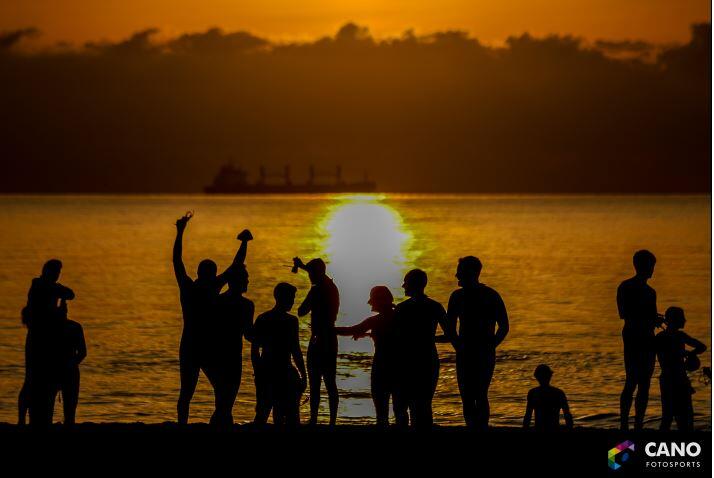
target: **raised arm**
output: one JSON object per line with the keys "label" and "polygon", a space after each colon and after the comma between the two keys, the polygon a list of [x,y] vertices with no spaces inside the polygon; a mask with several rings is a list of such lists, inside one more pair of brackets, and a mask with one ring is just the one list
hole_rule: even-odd
{"label": "raised arm", "polygon": [[231,265],[221,274],[218,275],[217,279],[225,283],[227,279],[226,275],[232,267],[245,264],[245,260],[247,256],[247,248],[248,242],[254,238],[251,233],[248,229],[244,229],[236,238],[240,241],[240,245]]}
{"label": "raised arm", "polygon": [[188,213],[176,221],[176,236],[173,248],[173,265],[176,278],[179,285],[183,284],[190,279],[187,274],[182,258],[182,240],[184,231],[188,222],[192,216],[192,214]]}
{"label": "raised arm", "polygon": [[299,307],[297,312],[299,317],[302,317],[308,314],[312,309],[312,302],[313,290],[311,289]]}
{"label": "raised arm", "polygon": [[507,313],[504,302],[498,293],[496,296],[496,303],[495,310],[496,318],[497,330],[495,334],[495,342],[494,346],[498,346],[506,337],[509,331],[509,322]]}

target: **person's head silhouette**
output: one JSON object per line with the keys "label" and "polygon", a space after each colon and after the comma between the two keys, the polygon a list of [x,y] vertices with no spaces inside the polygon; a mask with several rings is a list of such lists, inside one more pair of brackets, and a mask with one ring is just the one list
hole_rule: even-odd
{"label": "person's head silhouette", "polygon": [[306,271],[307,270],[311,283],[315,284],[320,282],[324,278],[326,274],[326,265],[324,261],[319,258],[310,260],[305,266]]}
{"label": "person's head silhouette", "polygon": [[678,330],[684,328],[686,321],[685,315],[683,309],[679,307],[669,307],[665,313],[665,322],[667,325],[667,329],[672,330]]}
{"label": "person's head silhouette", "polygon": [[534,376],[541,386],[545,386],[549,385],[552,377],[553,373],[549,366],[545,364],[540,364],[535,368]]}
{"label": "person's head silhouette", "polygon": [[46,262],[43,266],[41,275],[43,279],[47,280],[51,282],[57,282],[60,276],[62,267],[62,262],[58,259],[51,259]]}
{"label": "person's head silhouette", "polygon": [[209,281],[216,278],[217,272],[217,266],[215,262],[209,259],[204,259],[199,263],[197,271],[197,277],[199,281]]}
{"label": "person's head silhouette", "polygon": [[237,264],[239,265],[234,265],[230,271],[227,275],[227,279],[229,288],[238,292],[243,293],[247,292],[248,288],[249,280],[249,275],[246,268],[243,264]]}
{"label": "person's head silhouette", "polygon": [[482,267],[481,261],[476,256],[467,256],[459,259],[457,267],[456,277],[458,280],[458,284],[462,287],[475,284],[478,282]]}
{"label": "person's head silhouette", "polygon": [[422,295],[427,284],[427,275],[422,269],[412,269],[405,276],[403,286],[406,296],[411,297]]}
{"label": "person's head silhouette", "polygon": [[633,263],[637,276],[646,279],[648,279],[652,277],[654,271],[656,260],[654,254],[647,250],[638,250],[633,257]]}
{"label": "person's head silhouette", "polygon": [[273,294],[276,302],[276,309],[286,312],[290,311],[294,304],[296,292],[297,291],[296,287],[288,283],[282,282],[275,286]]}
{"label": "person's head silhouette", "polygon": [[384,312],[390,310],[394,307],[393,300],[393,296],[390,290],[385,286],[376,286],[371,289],[368,303],[374,312]]}

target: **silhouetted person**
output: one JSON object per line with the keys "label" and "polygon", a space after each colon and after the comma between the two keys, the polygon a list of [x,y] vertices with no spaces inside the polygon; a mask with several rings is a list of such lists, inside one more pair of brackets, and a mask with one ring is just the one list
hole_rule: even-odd
{"label": "silhouetted person", "polygon": [[[27,333],[26,336],[25,359],[25,374],[24,381],[18,396],[18,425],[26,425],[27,415],[30,407],[29,386],[29,378],[27,356],[28,351],[27,344]],[[23,307],[21,314],[23,324],[27,329],[29,321],[29,311],[28,307]]]}
{"label": "silhouetted person", "polygon": [[389,426],[389,406],[390,398],[394,392],[395,370],[395,337],[393,296],[388,288],[384,286],[376,286],[370,290],[369,303],[376,314],[351,327],[336,327],[337,334],[351,336],[356,340],[369,335],[373,340],[375,349],[373,359],[371,373],[371,393],[375,408],[377,425],[383,427]]}
{"label": "silhouetted person", "polygon": [[[178,424],[186,424],[188,420],[190,402],[195,390],[201,368],[206,373],[207,352],[211,346],[211,328],[214,324],[219,293],[227,281],[225,273],[217,276],[217,266],[212,260],[204,259],[199,263],[196,280],[191,279],[186,272],[182,257],[182,239],[185,228],[193,214],[189,213],[176,221],[177,232],[173,250],[173,266],[180,293],[180,298],[183,315],[183,328],[179,353],[181,387],[177,406]],[[232,265],[243,265],[247,250],[247,243],[250,239],[249,234],[240,238],[241,244]]]}
{"label": "silhouetted person", "polygon": [[334,425],[336,421],[339,398],[336,382],[337,338],[335,331],[335,324],[339,309],[339,292],[333,281],[326,274],[326,265],[322,259],[312,259],[306,265],[298,258],[294,258],[293,272],[302,269],[308,272],[312,286],[307,296],[298,309],[298,316],[304,316],[311,312],[311,337],[307,353],[307,365],[310,389],[310,425],[317,423],[321,391],[321,383],[323,379],[328,394],[330,414],[330,425]]}
{"label": "silhouetted person", "polygon": [[296,288],[288,283],[280,283],[274,288],[275,306],[271,310],[259,315],[254,324],[254,334],[251,350],[251,357],[255,374],[256,394],[256,414],[254,423],[265,425],[272,409],[274,425],[282,425],[295,426],[299,424],[299,398],[306,388],[307,376],[299,341],[298,318],[289,313],[294,304]]}
{"label": "silhouetted person", "polygon": [[533,412],[535,412],[535,428],[540,431],[554,431],[559,429],[560,425],[560,414],[561,409],[568,429],[573,429],[573,420],[570,412],[566,395],[563,391],[550,385],[553,372],[547,365],[541,364],[535,368],[534,376],[540,385],[530,390],[528,394],[526,412],[524,417],[523,426],[526,430],[529,428]]}
{"label": "silhouetted person", "polygon": [[[672,420],[676,419],[678,430],[683,431],[693,431],[693,408],[691,395],[693,391],[686,371],[695,371],[699,366],[697,356],[707,350],[702,342],[691,337],[683,331],[686,322],[684,311],[678,307],[669,307],[665,314],[666,329],[657,334],[655,340],[657,357],[661,367],[660,382],[662,409],[662,417],[660,430],[666,431],[670,430]],[[687,345],[693,350],[686,350]]]}
{"label": "silhouetted person", "polygon": [[622,333],[624,348],[624,357],[626,380],[620,399],[621,430],[629,429],[629,416],[633,394],[637,390],[635,401],[635,430],[642,430],[648,401],[650,384],[655,364],[654,329],[660,323],[656,302],[656,291],[646,283],[653,275],[656,260],[654,255],[646,250],[640,250],[633,255],[633,263],[636,272],[635,276],[621,283],[617,291],[617,304],[620,317],[624,322]]}
{"label": "silhouetted person", "polygon": [[31,425],[43,427],[51,424],[54,411],[54,403],[60,372],[63,329],[65,324],[64,313],[59,305],[63,301],[72,300],[75,296],[72,290],[58,283],[62,267],[61,261],[53,259],[45,263],[40,277],[33,279],[28,295],[27,305],[23,311],[23,320],[28,329],[25,352],[26,368],[26,389],[22,399],[28,399]]}
{"label": "silhouetted person", "polygon": [[424,290],[427,284],[427,274],[418,268],[406,273],[403,286],[405,293],[409,298],[397,305],[394,318],[397,356],[396,363],[396,387],[394,397],[394,407],[396,423],[401,427],[407,426],[410,422],[413,427],[423,429],[430,428],[433,424],[432,401],[438,380],[440,363],[436,347],[435,336],[438,324],[448,334],[445,309],[439,303],[426,296]]}
{"label": "silhouetted person", "polygon": [[479,259],[472,255],[459,259],[456,275],[460,288],[452,293],[449,300],[447,315],[449,327],[448,335],[458,335],[455,341],[457,378],[463,406],[463,414],[467,426],[484,430],[488,428],[490,412],[488,392],[493,375],[496,361],[496,348],[505,338],[509,330],[509,323],[505,305],[498,292],[479,282],[482,265]]}
{"label": "silhouetted person", "polygon": [[208,354],[207,374],[214,388],[215,396],[215,410],[210,423],[224,426],[233,424],[232,410],[239,390],[242,373],[242,361],[243,337],[252,341],[252,333],[254,310],[254,303],[242,295],[247,292],[249,275],[245,267],[239,264],[234,266],[226,274],[228,289],[219,296],[216,316],[211,328],[211,347]]}
{"label": "silhouetted person", "polygon": [[80,387],[80,375],[79,366],[86,356],[87,352],[83,330],[80,324],[67,318],[66,302],[62,301],[61,309],[65,317],[65,321],[62,328],[61,343],[61,352],[59,358],[60,365],[57,391],[61,392],[63,406],[64,424],[68,426],[74,426]]}

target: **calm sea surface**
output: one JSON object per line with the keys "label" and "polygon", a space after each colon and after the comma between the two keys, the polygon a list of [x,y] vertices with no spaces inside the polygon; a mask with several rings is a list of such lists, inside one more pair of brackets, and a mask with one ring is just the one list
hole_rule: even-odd
{"label": "calm sea surface", "polygon": [[[548,363],[555,372],[553,383],[567,393],[577,425],[616,427],[619,395],[624,375],[615,294],[619,282],[632,275],[631,256],[636,249],[650,248],[659,258],[653,281],[661,311],[672,304],[684,307],[688,318],[687,331],[710,346],[711,300],[710,197],[458,196],[378,195],[374,196],[230,197],[183,196],[89,197],[0,197],[0,421],[15,421],[16,398],[23,379],[24,331],[19,318],[31,279],[37,276],[44,261],[55,256],[65,262],[61,282],[73,288],[78,296],[70,305],[70,317],[84,324],[90,354],[82,366],[82,384],[78,421],[174,421],[178,388],[178,346],[181,329],[180,305],[170,261],[175,219],[188,210],[196,211],[186,233],[184,260],[192,275],[200,259],[211,257],[223,268],[229,264],[237,246],[236,234],[247,226],[254,234],[247,261],[250,278],[249,296],[259,313],[272,307],[272,288],[278,281],[290,281],[299,288],[298,301],[309,291],[308,277],[290,273],[292,256],[327,258],[328,272],[339,286],[342,300],[339,324],[353,324],[369,315],[368,294],[371,285],[387,284],[401,301],[401,279],[406,270],[418,266],[429,273],[428,295],[445,304],[456,285],[454,275],[457,258],[472,253],[484,262],[482,281],[498,290],[506,301],[512,330],[500,349],[491,391],[492,425],[519,425],[524,409],[526,392],[535,385],[531,374],[538,363]],[[370,340],[340,342],[338,381],[341,392],[340,423],[369,423],[374,414],[369,392]],[[438,424],[460,424],[462,420],[454,368],[454,355],[448,346],[440,346],[442,369],[434,407]],[[244,347],[244,376],[234,412],[237,422],[249,422],[253,418],[254,388],[248,357],[250,347]],[[711,387],[693,376],[697,427],[711,428]],[[212,409],[212,394],[206,378],[202,377],[191,410],[193,421],[207,421]],[[648,416],[656,421],[660,413],[658,385],[655,378]],[[306,319],[300,321],[304,347],[309,334]],[[701,362],[711,365],[711,355],[708,351]]]}

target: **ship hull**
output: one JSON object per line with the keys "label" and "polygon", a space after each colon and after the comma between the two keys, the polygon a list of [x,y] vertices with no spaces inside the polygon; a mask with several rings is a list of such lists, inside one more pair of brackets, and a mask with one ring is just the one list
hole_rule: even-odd
{"label": "ship hull", "polygon": [[265,185],[243,185],[234,187],[209,185],[204,189],[205,193],[210,194],[308,194],[331,193],[364,193],[376,191],[376,184],[372,182],[367,182],[363,183],[357,183],[337,185]]}

